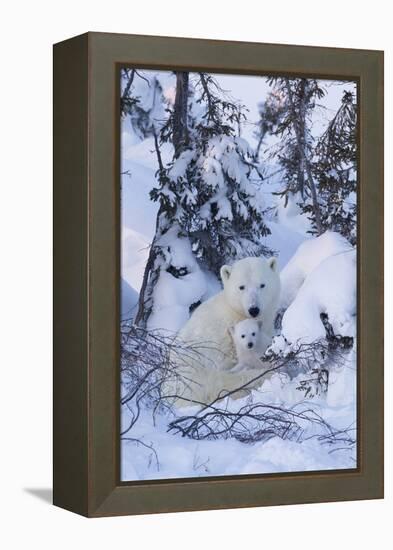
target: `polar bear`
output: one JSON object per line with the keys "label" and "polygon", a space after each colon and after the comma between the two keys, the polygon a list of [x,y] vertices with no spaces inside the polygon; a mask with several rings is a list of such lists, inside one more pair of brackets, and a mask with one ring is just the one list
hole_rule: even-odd
{"label": "polar bear", "polygon": [[264,370],[266,369],[266,364],[261,359],[271,342],[271,336],[270,338],[263,332],[263,323],[261,320],[249,319],[244,319],[229,329],[233,340],[236,353],[237,364],[231,370],[231,372],[238,372],[242,370],[254,368]]}
{"label": "polar bear", "polygon": [[220,273],[223,286],[223,290],[199,306],[179,332],[177,338],[182,347],[186,346],[187,350],[171,351],[170,361],[180,379],[167,383],[163,393],[182,405],[195,401],[206,403],[216,398],[223,390],[232,391],[252,378],[252,371],[235,373],[230,371],[237,363],[233,341],[229,329],[244,319],[262,320],[267,341],[271,342],[274,332],[274,324],[280,296],[280,282],[276,258],[248,257],[237,261],[232,266],[226,265],[222,266]]}

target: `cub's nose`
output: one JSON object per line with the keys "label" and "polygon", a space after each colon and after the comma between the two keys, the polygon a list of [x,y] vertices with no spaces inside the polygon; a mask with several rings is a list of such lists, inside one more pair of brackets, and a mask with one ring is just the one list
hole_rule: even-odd
{"label": "cub's nose", "polygon": [[260,309],[257,307],[253,307],[249,308],[249,314],[253,317],[257,317],[259,315]]}
{"label": "cub's nose", "polygon": [[250,348],[252,348],[254,344],[251,342],[248,343],[248,348],[252,349]]}

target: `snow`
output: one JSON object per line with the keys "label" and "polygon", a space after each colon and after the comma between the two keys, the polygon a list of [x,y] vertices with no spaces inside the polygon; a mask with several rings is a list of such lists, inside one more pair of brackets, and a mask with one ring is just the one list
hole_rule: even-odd
{"label": "snow", "polygon": [[280,271],[285,267],[296,251],[301,243],[305,242],[305,236],[295,231],[290,230],[286,226],[270,220],[267,225],[271,232],[266,238],[264,243],[277,253],[278,264]]}
{"label": "snow", "polygon": [[[121,452],[121,463],[122,479],[162,479],[169,478],[218,476],[323,470],[355,467],[354,456],[350,451],[332,452],[330,447],[321,445],[312,432],[301,444],[295,441],[273,438],[265,442],[258,442],[248,445],[233,439],[221,440],[204,440],[200,441],[181,437],[167,432],[167,421],[157,414],[154,426],[148,413],[144,411],[133,432],[133,437],[152,447],[157,455],[150,449],[134,441],[123,441]],[[306,408],[299,400],[299,393],[296,389],[297,379],[283,385],[276,375],[274,380],[265,382],[261,389],[261,394],[265,400],[280,405],[285,401],[296,404],[300,411]],[[325,418],[332,422],[339,428],[349,428],[354,422],[352,401],[344,406],[337,407],[334,402],[329,403],[328,398],[321,398],[307,403],[307,408],[312,404],[318,412],[324,411]],[[346,395],[350,396],[355,376],[352,371],[348,375],[340,372],[340,382]],[[126,408],[122,417],[122,428],[127,427],[130,417]],[[190,408],[185,408],[178,413],[188,414],[194,410]]]}
{"label": "snow", "polygon": [[[178,441],[172,436],[156,430],[154,434],[155,441],[160,450],[157,463],[151,451],[134,442],[124,442],[122,448],[122,476],[124,480],[164,479],[192,477],[226,476],[252,474],[264,474],[286,472],[297,472],[317,470],[331,470],[339,468],[355,468],[352,458],[329,453],[328,449],[323,449],[316,439],[305,442],[301,445],[295,442],[272,439],[264,443],[258,443],[250,447],[235,440],[206,441],[202,442],[183,438]],[[143,441],[150,442],[152,434],[145,431]]]}
{"label": "snow", "polygon": [[224,182],[222,170],[232,179],[238,184],[240,189],[249,190],[248,169],[243,163],[239,163],[238,158],[238,153],[245,155],[250,153],[250,149],[244,145],[244,140],[237,138],[233,139],[226,136],[217,136],[210,139],[208,145],[206,153],[202,158],[201,167],[203,173],[204,181],[214,189],[222,187]]}
{"label": "snow", "polygon": [[[149,168],[155,172],[158,167],[153,136],[149,137],[142,141],[130,132],[126,131],[126,124],[124,121],[121,141],[123,169],[127,166],[129,160],[134,164],[137,164],[141,167]],[[161,154],[164,162],[169,161],[171,158],[173,147],[169,144],[163,144],[160,149]]]}
{"label": "snow", "polygon": [[120,290],[121,298],[121,318],[125,320],[130,320],[134,318],[136,311],[139,296],[137,292],[121,277],[121,286]]}
{"label": "snow", "polygon": [[122,231],[121,242],[121,269],[122,275],[127,283],[134,288],[139,290],[140,288],[146,263],[148,257],[150,245],[150,240],[146,237],[138,232],[126,227],[124,227]]}
{"label": "snow", "polygon": [[330,256],[353,249],[349,242],[343,237],[337,233],[327,231],[318,238],[309,239],[300,245],[296,253],[291,259],[280,274],[282,287],[281,294],[281,307],[287,308],[292,301],[306,278],[322,261]]}
{"label": "snow", "polygon": [[[282,321],[282,333],[289,342],[309,343],[325,337],[325,330],[320,317],[320,313],[326,313],[335,333],[344,336],[353,336],[355,331],[356,299],[356,252],[352,250],[346,250],[331,256],[322,261],[305,279],[296,296],[284,314]],[[315,244],[315,240],[308,245]]]}
{"label": "snow", "polygon": [[327,397],[327,405],[337,410],[347,407],[349,415],[353,414],[353,408],[356,402],[356,372],[355,363],[356,359],[355,352],[351,351],[346,364],[341,368],[339,368],[332,366],[330,370],[329,381],[329,387]]}
{"label": "snow", "polygon": [[182,152],[179,156],[175,161],[168,174],[171,178],[175,180],[180,177],[184,177],[188,164],[193,160],[194,156],[194,152],[190,150],[185,150],[187,151]]}
{"label": "snow", "polygon": [[305,237],[310,232],[311,226],[309,219],[303,215],[302,215],[299,207],[296,202],[300,199],[295,195],[289,195],[286,205],[284,198],[279,199],[277,209],[278,224],[290,230],[304,235]]}
{"label": "snow", "polygon": [[154,235],[155,229],[155,220],[158,209],[158,205],[150,199],[149,193],[155,184],[155,170],[145,165],[128,160],[124,160],[122,168],[123,171],[129,170],[130,176],[126,175],[122,176],[121,202],[122,218],[124,226],[142,235],[151,241]]}
{"label": "snow", "polygon": [[155,221],[158,209],[158,205],[150,199],[149,193],[156,184],[155,173],[158,167],[155,155],[152,153],[154,146],[151,137],[141,142],[138,138],[134,143],[127,136],[133,136],[126,128],[126,124],[123,120],[122,157],[122,172],[128,172],[121,177],[121,218],[122,222],[121,241],[121,268],[122,278],[139,293],[150,246],[155,233]]}
{"label": "snow", "polygon": [[153,297],[154,308],[147,327],[151,330],[159,329],[172,332],[177,332],[189,318],[189,306],[204,298],[208,289],[205,275],[199,266],[194,256],[188,239],[178,235],[179,231],[178,226],[173,226],[157,243],[165,255],[170,256],[171,263],[174,267],[187,269],[187,275],[176,277],[163,269],[154,290]]}

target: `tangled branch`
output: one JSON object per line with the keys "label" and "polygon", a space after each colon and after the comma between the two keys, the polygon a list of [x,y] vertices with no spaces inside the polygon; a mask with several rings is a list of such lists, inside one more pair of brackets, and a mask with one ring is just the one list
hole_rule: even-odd
{"label": "tangled branch", "polygon": [[[131,418],[129,424],[121,433],[121,437],[125,436],[135,424],[140,416],[142,405],[150,408],[153,412],[153,418],[158,411],[173,412],[168,395],[164,396],[164,383],[172,382],[173,387],[179,386],[186,387],[196,383],[192,380],[192,365],[202,363],[202,356],[205,361],[206,351],[211,349],[208,342],[202,343],[198,342],[186,344],[177,339],[172,333],[160,331],[149,331],[125,321],[121,325],[121,358],[120,362],[122,386],[121,405],[128,408]],[[190,364],[190,377],[179,372],[178,365],[180,361],[184,364]]]}
{"label": "tangled branch", "polygon": [[[190,404],[199,405],[200,409],[195,413],[177,418],[170,422],[167,430],[193,439],[223,439],[234,438],[245,443],[252,443],[258,441],[266,441],[273,437],[302,441],[311,428],[316,429],[321,442],[335,445],[340,442],[347,447],[355,445],[355,439],[349,435],[348,430],[337,430],[324,420],[315,409],[304,402],[288,408],[263,402],[257,390],[245,405],[237,406],[230,398],[239,391],[257,387],[274,372],[287,373],[295,368],[318,374],[317,378],[312,377],[300,382],[298,389],[305,391],[305,397],[309,397],[327,390],[328,369],[323,366],[331,359],[345,361],[342,351],[332,347],[326,340],[309,344],[300,344],[284,356],[270,354],[269,361],[271,367],[232,391],[220,392],[214,400],[207,404],[189,400]],[[319,363],[320,368],[314,368]],[[310,388],[312,383],[313,393]],[[321,388],[317,388],[320,382]]]}
{"label": "tangled branch", "polygon": [[[291,407],[287,407],[266,402],[258,390],[264,380],[276,372],[288,374],[295,371],[307,373],[307,377],[299,383],[298,389],[304,392],[304,397],[311,397],[328,389],[328,363],[341,364],[345,361],[345,348],[326,339],[308,344],[292,345],[286,353],[276,354],[272,353],[264,358],[270,366],[240,386],[230,391],[222,390],[209,404],[179,395],[164,395],[163,384],[173,379],[184,385],[195,383],[190,379],[185,379],[178,366],[180,359],[183,364],[187,357],[193,364],[196,358],[202,358],[208,345],[186,345],[170,334],[163,334],[159,331],[149,331],[123,322],[121,336],[121,363],[123,390],[121,404],[127,407],[132,417],[121,434],[122,439],[130,439],[128,434],[139,418],[143,405],[152,411],[154,419],[157,411],[165,412],[171,419],[168,424],[168,432],[197,440],[212,440],[233,438],[244,443],[253,443],[257,441],[266,441],[273,437],[301,441],[315,437],[323,444],[331,446],[333,451],[344,448],[349,449],[355,445],[356,438],[351,435],[352,428],[337,430],[322,418],[314,406],[305,400]],[[191,413],[179,416],[170,404],[178,397],[193,407]],[[251,389],[248,398],[238,401],[231,398],[243,391]]]}

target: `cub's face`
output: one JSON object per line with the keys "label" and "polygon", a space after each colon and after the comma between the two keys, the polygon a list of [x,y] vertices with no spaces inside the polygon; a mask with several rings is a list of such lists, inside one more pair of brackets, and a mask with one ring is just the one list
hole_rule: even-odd
{"label": "cub's face", "polygon": [[268,261],[263,258],[250,257],[238,261],[232,266],[224,265],[221,269],[221,278],[223,283],[225,296],[229,304],[238,314],[242,316],[256,319],[263,316],[264,310],[269,307],[279,292],[279,277],[277,271],[277,263],[275,258],[270,258]]}
{"label": "cub's face", "polygon": [[259,336],[260,332],[262,328],[262,322],[257,320],[249,319],[245,319],[234,326],[230,330],[237,351],[242,350],[248,351],[252,351],[256,349]]}

